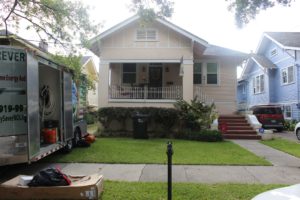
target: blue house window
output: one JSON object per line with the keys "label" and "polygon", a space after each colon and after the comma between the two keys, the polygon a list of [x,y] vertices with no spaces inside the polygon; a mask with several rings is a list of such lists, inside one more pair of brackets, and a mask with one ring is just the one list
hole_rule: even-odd
{"label": "blue house window", "polygon": [[259,75],[253,78],[253,92],[254,94],[258,94],[264,92],[264,75]]}
{"label": "blue house window", "polygon": [[294,82],[294,66],[290,66],[281,70],[281,76],[282,84],[284,85],[289,84]]}

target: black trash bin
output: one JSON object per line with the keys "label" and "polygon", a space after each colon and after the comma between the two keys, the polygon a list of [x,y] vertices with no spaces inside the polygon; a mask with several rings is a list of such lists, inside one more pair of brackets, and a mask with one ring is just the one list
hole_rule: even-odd
{"label": "black trash bin", "polygon": [[132,115],[133,125],[133,137],[136,139],[148,139],[149,137],[147,133],[147,124],[149,116],[150,115],[145,114],[135,113]]}

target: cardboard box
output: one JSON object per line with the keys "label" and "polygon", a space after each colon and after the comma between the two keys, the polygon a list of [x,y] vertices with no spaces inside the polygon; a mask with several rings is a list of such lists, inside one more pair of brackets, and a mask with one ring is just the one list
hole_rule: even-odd
{"label": "cardboard box", "polygon": [[94,175],[82,176],[70,176],[71,181],[72,179],[72,184],[69,186],[35,187],[21,186],[17,183],[19,183],[20,175],[0,185],[0,199],[6,199],[8,200],[15,199],[13,200],[24,199],[78,199],[98,200],[103,190],[103,176],[99,174],[92,174]]}

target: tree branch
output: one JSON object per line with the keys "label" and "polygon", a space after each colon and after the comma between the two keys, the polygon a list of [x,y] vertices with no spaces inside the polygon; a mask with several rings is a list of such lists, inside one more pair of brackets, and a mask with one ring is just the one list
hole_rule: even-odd
{"label": "tree branch", "polygon": [[12,8],[7,16],[4,20],[6,31],[6,36],[8,36],[7,19],[8,20],[12,13],[14,13],[14,11],[18,3],[18,0],[15,0],[14,3],[13,7]]}
{"label": "tree branch", "polygon": [[66,48],[64,44],[65,43],[63,43],[59,40],[52,34],[47,31],[46,28],[45,28],[33,21],[24,16],[21,15],[15,12],[13,12],[14,14],[28,21],[39,29],[40,29],[44,32],[51,38],[55,41],[56,41],[60,44],[65,48]]}

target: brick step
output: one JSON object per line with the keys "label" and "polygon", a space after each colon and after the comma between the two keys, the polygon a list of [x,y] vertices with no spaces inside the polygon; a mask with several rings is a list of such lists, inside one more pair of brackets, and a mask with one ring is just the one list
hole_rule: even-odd
{"label": "brick step", "polygon": [[220,114],[219,119],[245,119],[245,117],[244,116],[236,115],[221,115]]}
{"label": "brick step", "polygon": [[221,122],[232,122],[230,121],[237,122],[246,122],[248,121],[244,118],[238,119],[225,119],[219,118],[218,121]]}
{"label": "brick step", "polygon": [[228,126],[250,126],[248,123],[244,122],[229,122],[225,124]]}
{"label": "brick step", "polygon": [[257,132],[253,130],[228,130],[223,134],[240,134],[238,135],[243,134],[247,134],[245,135],[249,134],[252,134],[257,135]]}
{"label": "brick step", "polygon": [[248,135],[232,134],[223,134],[223,138],[226,139],[247,139],[260,140],[261,138],[261,136],[259,135],[251,135],[253,134]]}
{"label": "brick step", "polygon": [[227,129],[230,130],[253,130],[253,128],[251,126],[247,125],[243,126],[227,126]]}

